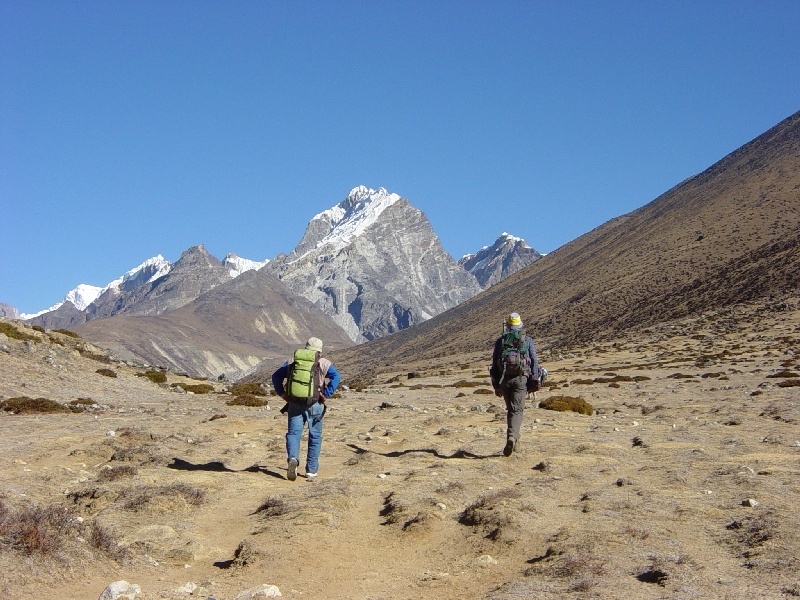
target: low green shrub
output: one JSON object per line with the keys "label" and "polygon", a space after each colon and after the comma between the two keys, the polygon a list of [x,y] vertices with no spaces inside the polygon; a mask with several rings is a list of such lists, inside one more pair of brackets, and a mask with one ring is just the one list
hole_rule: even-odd
{"label": "low green shrub", "polygon": [[11,324],[3,322],[0,322],[0,332],[10,338],[22,341],[37,341],[40,339],[36,337],[19,330]]}
{"label": "low green shrub", "polygon": [[229,393],[236,395],[266,396],[266,391],[261,388],[261,384],[253,382],[249,383],[235,383],[228,388]]}
{"label": "low green shrub", "polygon": [[147,370],[143,373],[137,373],[137,376],[144,377],[148,379],[152,382],[157,384],[166,383],[167,379],[166,373],[162,371]]}
{"label": "low green shrub", "polygon": [[269,405],[269,401],[263,397],[245,394],[237,396],[233,399],[226,402],[226,405],[233,406],[264,407]]}
{"label": "low green shrub", "polygon": [[212,392],[214,389],[213,385],[209,384],[191,384],[180,382],[176,382],[171,385],[171,387],[179,387],[188,392],[196,394],[206,394]]}
{"label": "low green shrub", "polygon": [[70,331],[66,329],[55,329],[54,332],[62,334],[72,338],[81,339],[80,335],[74,332]]}
{"label": "low green shrub", "polygon": [[82,357],[86,358],[105,364],[111,364],[111,359],[107,356],[102,354],[98,354],[93,352],[86,349],[79,349],[78,351]]}
{"label": "low green shrub", "polygon": [[22,396],[24,397],[15,397],[0,401],[0,409],[14,414],[31,413],[45,413],[72,412],[72,410],[67,406],[51,400],[43,398],[31,399],[33,398]]}
{"label": "low green shrub", "polygon": [[565,412],[569,411],[591,416],[594,412],[593,407],[587,402],[581,398],[559,395],[561,396],[553,396],[544,400],[539,404],[539,408],[550,410]]}

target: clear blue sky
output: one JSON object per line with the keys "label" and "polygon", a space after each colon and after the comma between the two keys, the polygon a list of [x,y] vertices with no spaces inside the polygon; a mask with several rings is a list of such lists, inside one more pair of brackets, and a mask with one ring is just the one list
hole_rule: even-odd
{"label": "clear blue sky", "polygon": [[186,248],[201,243],[220,260],[228,252],[259,261],[294,249],[312,216],[340,202],[354,186],[386,187],[426,213],[447,251],[456,258],[492,243],[504,231],[524,238],[540,252],[549,252],[614,217],[640,207],[688,177],[699,172],[800,109],[800,3],[796,1],[427,1],[61,1],[0,0],[0,300],[28,313],[44,309],[80,283],[102,286],[157,253],[174,262]]}

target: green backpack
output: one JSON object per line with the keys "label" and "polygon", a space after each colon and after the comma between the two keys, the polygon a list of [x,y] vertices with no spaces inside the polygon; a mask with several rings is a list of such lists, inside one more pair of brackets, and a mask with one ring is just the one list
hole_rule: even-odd
{"label": "green backpack", "polygon": [[531,367],[527,353],[527,336],[524,330],[506,331],[502,336],[502,352],[499,357],[498,372],[501,373],[500,382],[501,384],[517,376],[530,374]]}
{"label": "green backpack", "polygon": [[314,390],[315,386],[314,377],[314,368],[319,358],[319,354],[315,350],[299,349],[294,352],[293,363],[289,366],[288,383],[288,393],[290,397],[297,399],[310,399],[314,397]]}

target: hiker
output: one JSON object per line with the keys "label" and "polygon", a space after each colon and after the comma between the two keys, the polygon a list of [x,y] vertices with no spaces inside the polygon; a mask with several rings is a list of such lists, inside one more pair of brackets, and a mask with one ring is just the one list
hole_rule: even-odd
{"label": "hiker", "polygon": [[495,342],[490,370],[491,380],[496,396],[505,398],[507,413],[507,440],[502,453],[507,457],[511,456],[519,440],[525,401],[529,391],[536,391],[540,382],[540,370],[533,341],[525,332],[519,313],[513,312],[507,318],[504,324],[503,333]]}
{"label": "hiker", "polygon": [[330,360],[321,357],[323,343],[319,338],[311,337],[307,342],[304,349],[296,351],[292,360],[279,367],[272,375],[272,383],[277,394],[288,403],[282,411],[288,414],[288,428],[286,436],[287,464],[287,478],[292,481],[296,480],[299,461],[301,440],[304,424],[308,424],[308,444],[305,471],[305,476],[310,482],[317,476],[322,439],[323,418],[327,408],[326,402],[334,393],[340,381],[340,376]]}

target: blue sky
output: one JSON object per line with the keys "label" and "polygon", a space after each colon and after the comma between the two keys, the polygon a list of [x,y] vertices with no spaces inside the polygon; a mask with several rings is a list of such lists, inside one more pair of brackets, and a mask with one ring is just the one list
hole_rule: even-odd
{"label": "blue sky", "polygon": [[44,309],[80,283],[102,286],[157,253],[174,262],[183,250],[200,243],[221,260],[229,251],[257,261],[294,249],[312,216],[340,202],[357,185],[388,188],[425,212],[447,251],[456,258],[490,244],[504,231],[522,237],[540,252],[550,252],[614,217],[644,205],[683,180],[699,172],[800,109],[800,1],[601,1],[324,1],[316,2],[226,1],[109,2],[0,0],[0,300],[28,313]]}

